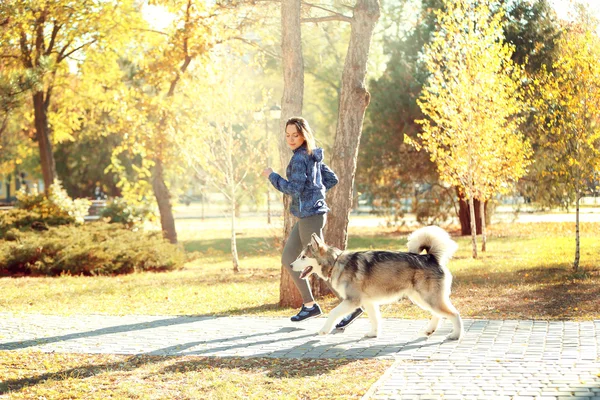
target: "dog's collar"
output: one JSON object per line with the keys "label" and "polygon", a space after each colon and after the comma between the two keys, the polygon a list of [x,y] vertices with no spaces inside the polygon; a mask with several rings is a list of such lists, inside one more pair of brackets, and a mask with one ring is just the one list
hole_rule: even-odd
{"label": "dog's collar", "polygon": [[327,277],[327,280],[331,280],[331,279],[333,273],[334,267],[342,253],[343,252],[340,252],[331,266],[331,269]]}

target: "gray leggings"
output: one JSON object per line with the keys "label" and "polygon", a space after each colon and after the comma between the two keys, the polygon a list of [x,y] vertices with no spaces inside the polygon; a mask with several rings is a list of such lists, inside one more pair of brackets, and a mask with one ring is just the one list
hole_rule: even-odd
{"label": "gray leggings", "polygon": [[304,248],[310,241],[312,233],[316,233],[323,239],[323,228],[326,222],[326,214],[321,214],[299,219],[292,229],[284,248],[281,260],[283,265],[288,268],[291,276],[302,297],[305,304],[314,301],[310,286],[307,280],[299,278],[301,272],[295,272],[289,267],[292,262],[296,260],[299,255]]}

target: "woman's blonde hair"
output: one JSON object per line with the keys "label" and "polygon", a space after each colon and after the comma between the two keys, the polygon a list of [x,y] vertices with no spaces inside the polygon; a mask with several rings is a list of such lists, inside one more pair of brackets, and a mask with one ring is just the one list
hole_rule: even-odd
{"label": "woman's blonde hair", "polygon": [[303,146],[305,146],[308,154],[312,154],[316,146],[314,135],[308,123],[304,118],[300,117],[292,117],[287,120],[286,124],[286,128],[290,125],[295,125],[298,132],[302,135],[305,140]]}

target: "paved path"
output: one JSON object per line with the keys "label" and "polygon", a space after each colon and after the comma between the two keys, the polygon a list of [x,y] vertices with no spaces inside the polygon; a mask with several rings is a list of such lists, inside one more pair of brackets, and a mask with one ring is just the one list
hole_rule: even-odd
{"label": "paved path", "polygon": [[446,341],[445,336],[452,330],[448,321],[429,339],[418,334],[426,325],[426,320],[385,319],[382,336],[374,340],[361,338],[369,329],[367,318],[361,318],[345,332],[324,336],[314,334],[325,320],[321,318],[297,324],[283,318],[156,316],[112,316],[84,315],[67,317],[43,315],[0,313],[0,350],[91,353],[257,357],[300,358],[389,358],[397,361],[369,391],[364,398],[377,399],[399,398],[404,399],[472,398],[477,399],[508,398],[531,399],[560,399],[565,398],[600,399],[600,321],[576,322],[465,320],[465,334],[460,341]]}

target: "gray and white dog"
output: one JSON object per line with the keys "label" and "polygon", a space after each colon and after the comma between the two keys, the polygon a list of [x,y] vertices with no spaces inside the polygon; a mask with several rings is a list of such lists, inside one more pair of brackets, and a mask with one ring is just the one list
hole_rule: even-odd
{"label": "gray and white dog", "polygon": [[[371,323],[371,330],[365,337],[377,337],[381,331],[381,318],[378,305],[395,302],[406,296],[415,304],[432,313],[432,317],[424,333],[430,336],[437,328],[441,318],[447,318],[453,323],[453,330],[447,339],[459,339],[463,332],[463,323],[458,312],[448,299],[451,291],[452,276],[447,267],[448,262],[458,247],[445,230],[435,226],[428,226],[415,231],[408,238],[408,252],[378,251],[345,251],[326,245],[318,235],[313,234],[310,242],[295,261],[291,265],[294,271],[302,271],[300,278],[306,278],[315,272],[320,278],[328,281],[343,301],[330,312],[326,322],[318,334],[327,335],[342,318],[360,306],[364,308],[368,315]],[[424,249],[427,254],[420,254]]]}

